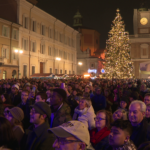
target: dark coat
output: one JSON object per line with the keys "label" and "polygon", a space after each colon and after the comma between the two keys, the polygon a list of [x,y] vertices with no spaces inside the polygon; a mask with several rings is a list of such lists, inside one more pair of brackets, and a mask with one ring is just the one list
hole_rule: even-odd
{"label": "dark coat", "polygon": [[52,146],[54,142],[54,135],[52,133],[48,133],[49,125],[50,124],[44,123],[43,124],[36,128],[34,128],[34,125],[31,126],[26,130],[24,135],[22,139],[21,146],[21,150],[54,150],[54,148]]}
{"label": "dark coat", "polygon": [[[52,127],[56,127],[62,124],[71,120],[72,120],[71,114],[71,110],[68,104],[67,103],[63,103],[62,107],[58,110],[54,112],[52,110],[52,113],[54,113],[54,117],[52,125]],[[50,119],[50,125],[51,123],[51,117]]]}
{"label": "dark coat", "polygon": [[18,93],[17,95],[13,95],[12,92],[9,96],[11,100],[11,104],[15,106],[19,105],[20,102],[21,104],[21,95]]}
{"label": "dark coat", "polygon": [[30,105],[32,104],[31,101],[32,100],[27,100],[26,104],[25,105],[21,102],[18,106],[19,107],[23,110],[24,114],[24,117],[23,122],[22,120],[24,130],[28,128],[29,128],[30,124],[31,126],[30,121]]}
{"label": "dark coat", "polygon": [[108,148],[109,146],[109,141],[108,136],[104,138],[100,141],[100,142],[93,146],[95,149],[96,150],[104,150]]}
{"label": "dark coat", "polygon": [[136,147],[137,147],[141,144],[147,141],[150,141],[150,124],[148,124],[147,120],[145,119],[147,118],[143,119],[143,121],[137,126],[133,126],[133,132],[130,138],[132,140]]}

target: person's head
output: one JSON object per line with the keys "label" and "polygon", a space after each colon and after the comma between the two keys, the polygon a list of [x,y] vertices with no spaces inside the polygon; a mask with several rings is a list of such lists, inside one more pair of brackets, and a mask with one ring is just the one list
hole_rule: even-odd
{"label": "person's head", "polygon": [[129,82],[128,84],[128,88],[131,88],[132,86],[132,82]]}
{"label": "person's head", "polygon": [[130,137],[132,133],[132,127],[131,123],[127,120],[123,120],[122,119],[114,121],[114,123],[112,125],[111,129],[111,133],[109,135],[109,146],[110,144],[113,148],[117,148],[123,145],[130,140]]}
{"label": "person's head", "polygon": [[90,98],[88,98],[82,97],[80,101],[79,100],[79,105],[78,106],[79,110],[82,110],[87,107],[87,108],[91,106],[91,102]]}
{"label": "person's head", "polygon": [[46,87],[48,91],[49,90],[51,90],[55,87],[54,86],[52,83],[48,83]]}
{"label": "person's head", "polygon": [[149,104],[147,105],[146,106],[146,118],[150,118],[150,104]]}
{"label": "person's head", "polygon": [[97,87],[95,90],[96,94],[99,95],[101,94],[101,89],[102,91],[101,87]]}
{"label": "person's head", "polygon": [[52,106],[56,105],[57,106],[61,105],[63,101],[65,101],[67,98],[67,94],[65,90],[60,88],[55,89],[53,90],[53,94],[51,98],[50,105]]}
{"label": "person's head", "polygon": [[14,84],[11,89],[12,94],[16,95],[17,93],[18,95],[19,90],[19,86],[16,84]]}
{"label": "person's head", "polygon": [[130,94],[129,98],[131,103],[133,100],[135,100],[139,99],[139,95],[138,92],[134,91]]}
{"label": "person's head", "polygon": [[6,103],[6,102],[8,98],[8,94],[2,94],[1,97],[2,102],[5,103]]}
{"label": "person's head", "polygon": [[128,119],[127,114],[127,112],[123,109],[117,109],[113,114],[113,119],[115,120],[119,119],[126,120]]}
{"label": "person's head", "polygon": [[71,92],[72,91],[72,87],[70,83],[68,86],[68,91]]}
{"label": "person's head", "polygon": [[131,123],[133,126],[138,126],[136,125],[140,124],[144,117],[146,112],[146,107],[145,103],[139,100],[136,100],[132,102],[131,103],[129,107],[129,119]]}
{"label": "person's head", "polygon": [[52,90],[47,90],[46,92],[47,98],[50,98],[52,96],[53,92]]}
{"label": "person's head", "polygon": [[78,90],[74,89],[72,94],[75,96],[77,95],[77,91]]}
{"label": "person's head", "polygon": [[141,89],[139,90],[144,92],[146,89],[146,84],[142,84],[140,88]]}
{"label": "person's head", "polygon": [[9,83],[7,83],[6,86],[7,89],[10,89],[11,88],[11,84]]}
{"label": "person's head", "polygon": [[29,91],[27,90],[23,90],[21,94],[21,99],[24,104],[25,104],[27,100],[29,95]]}
{"label": "person's head", "polygon": [[31,105],[30,118],[30,123],[33,123],[35,126],[36,127],[42,124],[50,118],[51,112],[50,107],[48,106],[49,105],[43,102],[38,102],[36,103],[32,106]]}
{"label": "person's head", "polygon": [[123,109],[127,108],[129,102],[129,98],[127,96],[123,96],[120,101],[120,107]]}
{"label": "person's head", "polygon": [[9,148],[9,149],[13,149],[14,147],[13,148],[14,143],[13,143],[15,138],[11,125],[7,119],[3,117],[0,117],[0,147]]}
{"label": "person's head", "polygon": [[82,122],[76,121],[70,121],[68,122],[63,124],[59,126],[54,128],[53,128],[48,129],[53,132],[53,133],[56,137],[56,139],[53,145],[53,147],[57,150],[69,150],[73,149],[78,150],[85,150],[87,146],[88,148],[90,144],[90,137],[88,129]]}
{"label": "person's head", "polygon": [[95,125],[98,130],[100,130],[104,128],[105,127],[107,127],[109,130],[112,122],[113,122],[112,113],[108,111],[104,110],[101,110],[97,112],[95,120]]}
{"label": "person's head", "polygon": [[104,94],[107,98],[110,94],[110,91],[107,87],[104,91]]}
{"label": "person's head", "polygon": [[88,93],[90,92],[90,87],[88,86],[85,87],[85,92]]}
{"label": "person's head", "polygon": [[39,92],[36,94],[36,98],[35,102],[46,102],[47,96],[45,92]]}
{"label": "person's head", "polygon": [[24,118],[24,113],[22,109],[18,107],[14,107],[10,109],[8,109],[9,114],[8,112],[8,116],[7,114],[6,119],[10,122],[12,126],[19,125],[21,125],[21,122]]}
{"label": "person's head", "polygon": [[144,97],[144,102],[146,105],[150,104],[150,93],[146,93]]}

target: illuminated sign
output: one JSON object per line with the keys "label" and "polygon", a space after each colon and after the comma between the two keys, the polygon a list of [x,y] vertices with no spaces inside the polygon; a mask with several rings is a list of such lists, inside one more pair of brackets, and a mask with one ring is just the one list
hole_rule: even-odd
{"label": "illuminated sign", "polygon": [[88,73],[96,73],[98,71],[95,69],[88,69]]}
{"label": "illuminated sign", "polygon": [[101,69],[101,73],[105,73],[105,70],[103,69]]}

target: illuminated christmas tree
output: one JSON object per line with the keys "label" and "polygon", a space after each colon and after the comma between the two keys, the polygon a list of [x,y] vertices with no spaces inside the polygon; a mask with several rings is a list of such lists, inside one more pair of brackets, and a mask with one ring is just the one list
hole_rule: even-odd
{"label": "illuminated christmas tree", "polygon": [[103,77],[110,78],[124,79],[127,78],[133,78],[134,75],[132,74],[133,68],[133,63],[131,60],[129,46],[130,48],[129,39],[129,33],[127,32],[125,32],[125,26],[121,16],[119,12],[119,9],[117,9],[117,11],[115,19],[114,19],[112,27],[108,35],[108,39],[106,42],[106,47],[105,62],[102,64],[104,64],[105,74],[104,72]]}

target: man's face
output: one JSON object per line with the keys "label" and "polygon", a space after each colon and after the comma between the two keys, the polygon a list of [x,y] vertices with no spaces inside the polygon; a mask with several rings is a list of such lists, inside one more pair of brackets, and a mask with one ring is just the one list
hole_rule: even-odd
{"label": "man's face", "polygon": [[48,98],[50,98],[52,94],[53,93],[49,90],[46,91],[47,97]]}
{"label": "man's face", "polygon": [[150,96],[145,96],[144,98],[144,102],[146,105],[150,104]]}
{"label": "man's face", "polygon": [[101,89],[97,89],[96,92],[96,94],[100,95],[101,93]]}
{"label": "man's face", "polygon": [[73,94],[75,97],[77,94],[77,93],[74,89]]}
{"label": "man's face", "polygon": [[137,125],[143,120],[144,116],[144,112],[142,112],[139,104],[137,103],[133,103],[135,104],[130,105],[129,110],[129,119],[132,125],[135,126]]}
{"label": "man's face", "polygon": [[146,111],[146,118],[150,118],[150,106],[147,106]]}
{"label": "man's face", "polygon": [[72,89],[72,87],[70,86],[68,86],[68,91],[71,91]]}
{"label": "man's face", "polygon": [[30,112],[30,123],[37,124],[37,125],[40,124],[41,120],[41,115],[40,114],[36,112],[34,108],[32,108]]}
{"label": "man's face", "polygon": [[27,92],[22,92],[21,95],[21,99],[23,103],[26,103],[27,100],[29,95]]}
{"label": "man's face", "polygon": [[111,133],[109,135],[109,145],[110,145],[114,148],[116,148],[120,146],[124,145],[126,139],[127,140],[129,137],[127,135],[126,131],[123,130],[114,126],[111,128]]}
{"label": "man's face", "polygon": [[42,99],[40,95],[37,95],[36,98],[35,102],[45,102],[45,99]]}
{"label": "man's face", "polygon": [[57,92],[53,92],[50,103],[51,107],[53,105],[57,105],[61,103],[62,101],[62,100],[59,96]]}
{"label": "man's face", "polygon": [[14,86],[13,88],[12,86],[11,91],[13,94],[17,94],[17,90],[18,91]]}
{"label": "man's face", "polygon": [[90,91],[90,89],[86,87],[85,88],[85,92],[89,93]]}
{"label": "man's face", "polygon": [[[61,138],[57,137],[54,143],[53,144],[53,148],[55,148],[55,150],[72,150],[70,149],[79,150],[84,150],[85,148],[84,146],[82,149],[81,145],[81,141],[80,141],[76,138],[72,136],[73,137]],[[85,144],[84,145],[85,147]]]}

